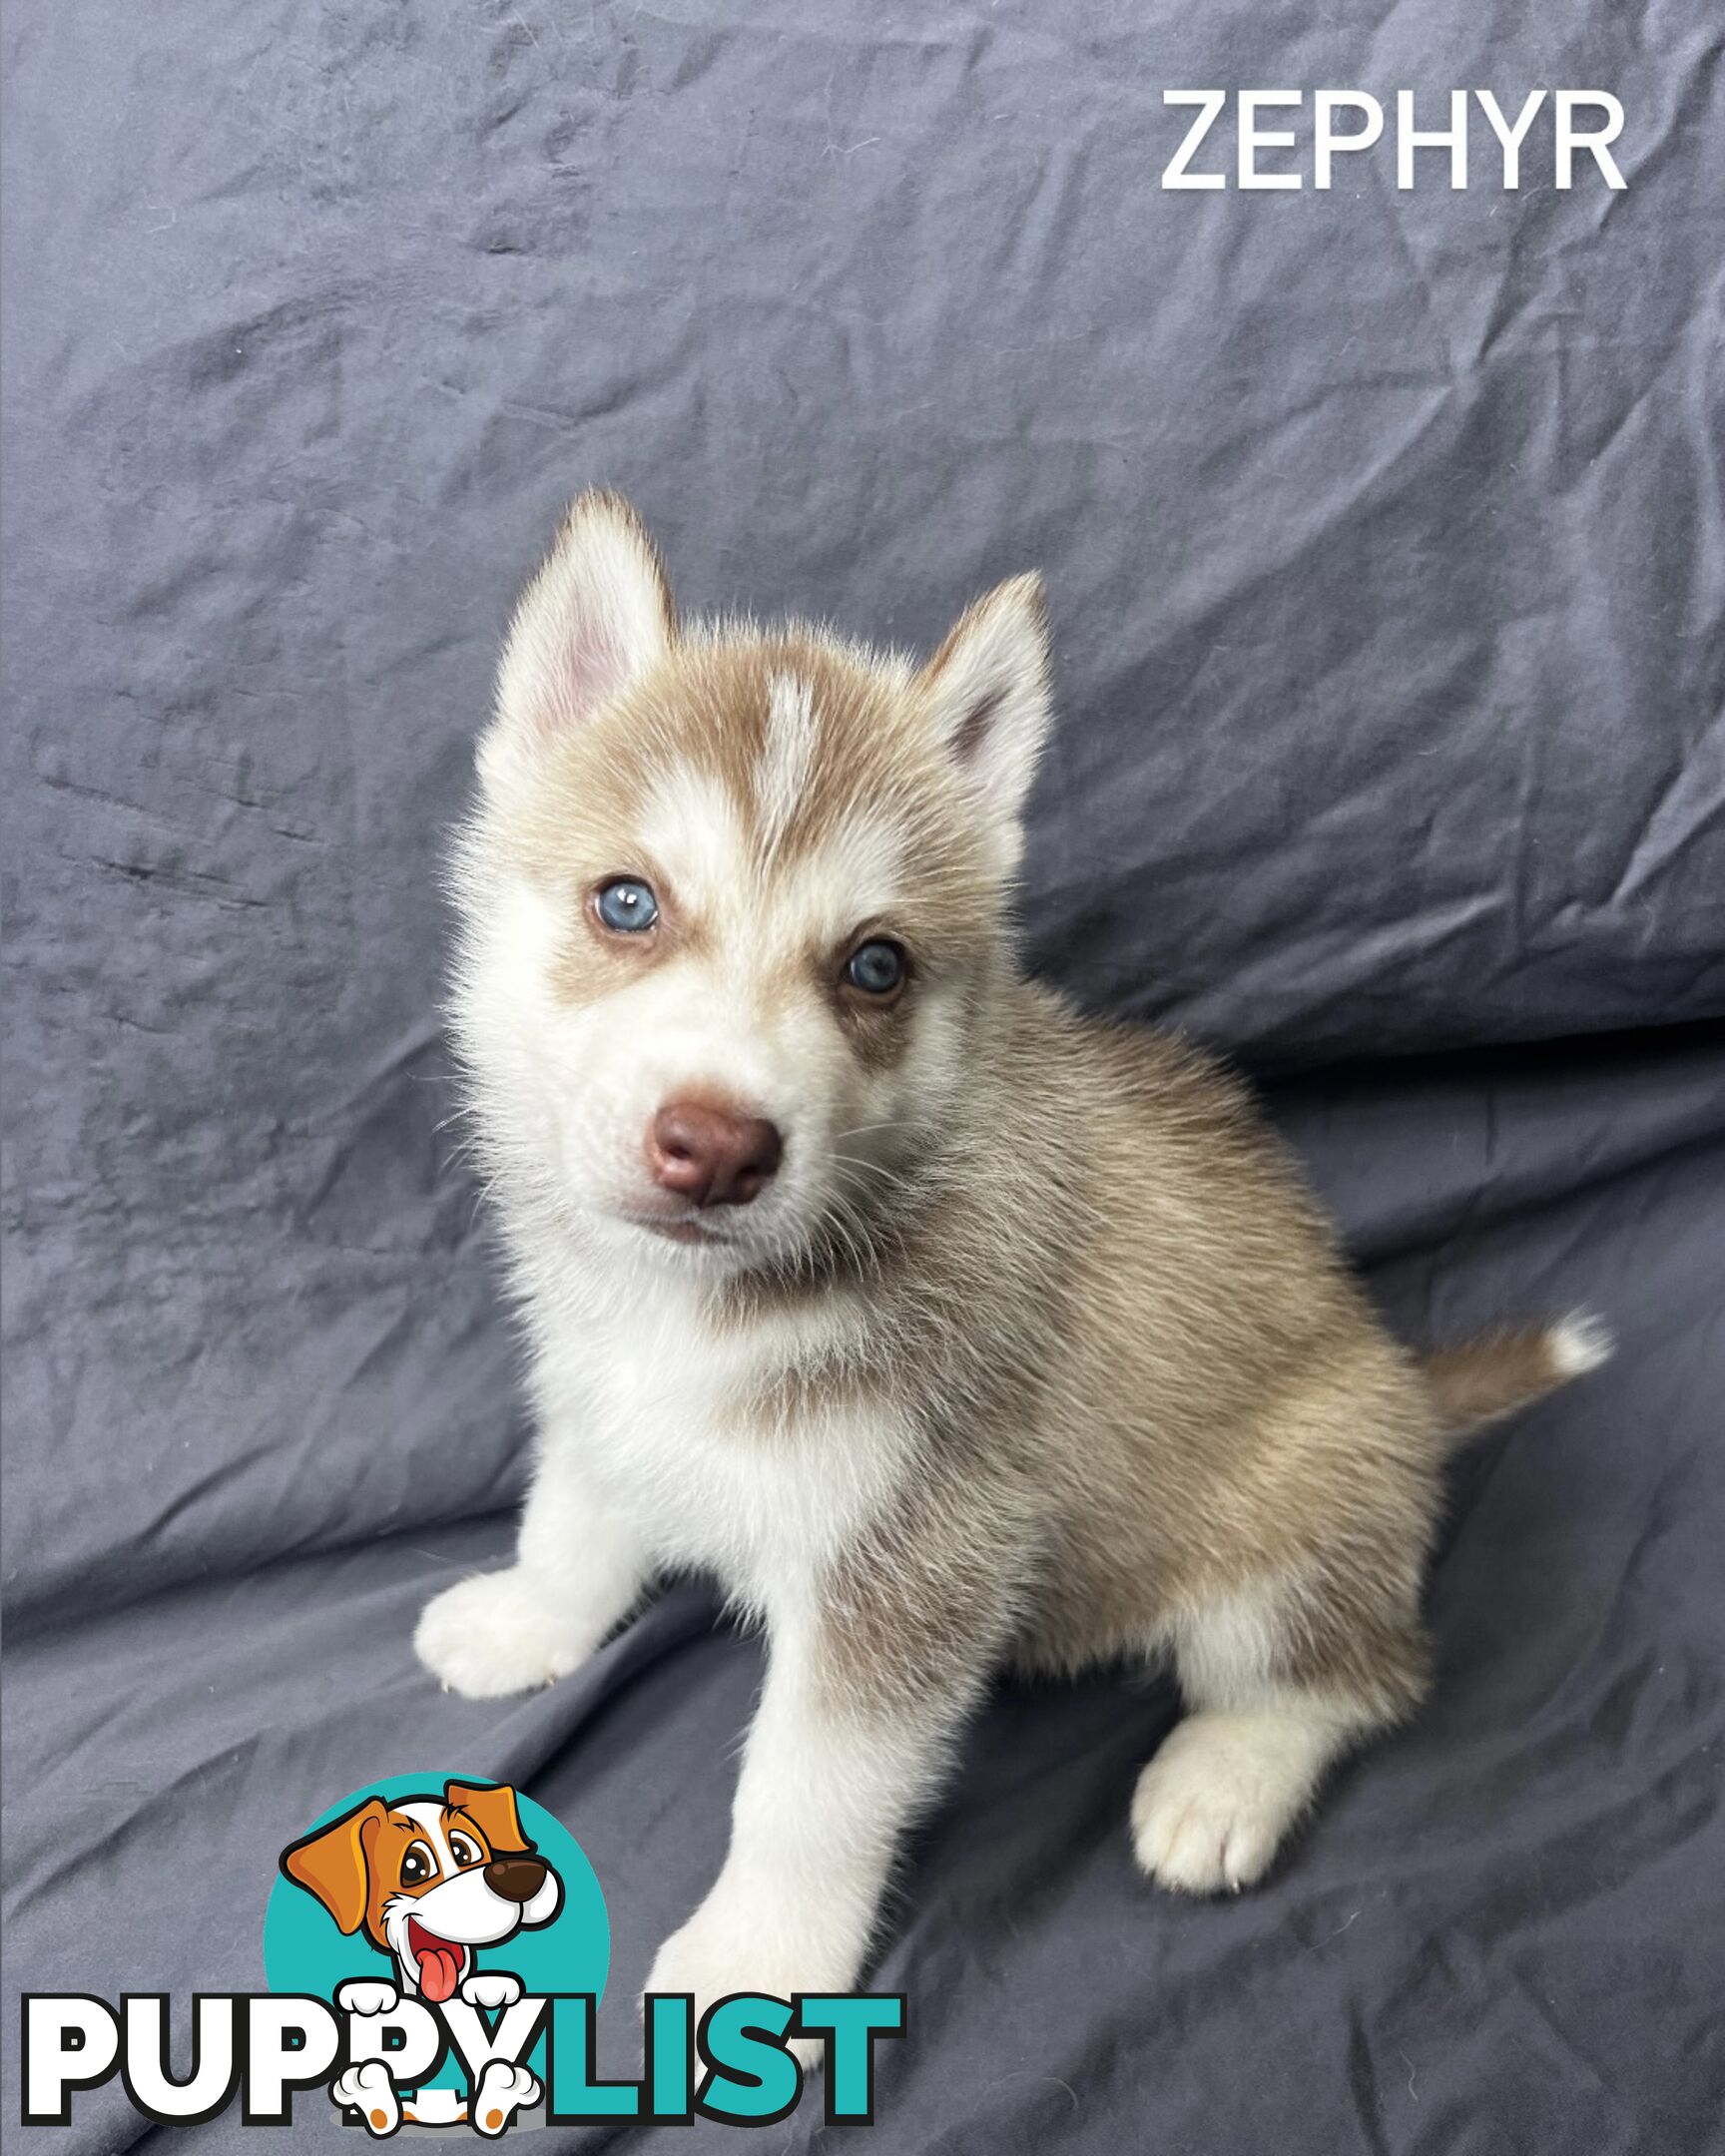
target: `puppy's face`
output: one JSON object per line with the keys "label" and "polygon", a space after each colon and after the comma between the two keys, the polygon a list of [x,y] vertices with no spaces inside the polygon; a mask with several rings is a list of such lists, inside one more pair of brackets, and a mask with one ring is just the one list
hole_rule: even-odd
{"label": "puppy's face", "polygon": [[469,928],[457,1020],[492,1110],[562,1210],[623,1250],[666,1264],[720,1272],[796,1263],[821,1246],[859,1245],[911,1179],[929,1180],[965,1073],[967,1048],[1005,954],[1005,894],[1019,845],[1018,816],[1048,713],[1041,601],[1034,579],[1016,579],[973,608],[921,673],[810,632],[700,631],[679,636],[659,563],[631,514],[611,497],[580,502],[516,617],[503,665],[498,718],[482,749],[483,808],[465,853],[461,891]]}

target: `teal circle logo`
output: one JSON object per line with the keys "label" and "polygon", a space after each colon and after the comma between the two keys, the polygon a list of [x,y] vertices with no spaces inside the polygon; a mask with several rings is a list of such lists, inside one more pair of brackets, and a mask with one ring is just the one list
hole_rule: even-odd
{"label": "teal circle logo", "polygon": [[[582,1849],[566,1828],[537,1802],[508,1786],[477,1778],[428,1773],[387,1777],[331,1807],[283,1852],[264,1922],[264,1960],[269,1988],[334,2000],[339,1987],[361,1979],[389,1985],[398,1995],[440,2004],[487,1975],[512,1974],[526,1994],[602,1993],[609,1966],[609,1924],[602,1888]],[[462,2070],[451,2054],[424,2086],[461,2088]],[[529,2063],[543,2076],[543,2038]]]}

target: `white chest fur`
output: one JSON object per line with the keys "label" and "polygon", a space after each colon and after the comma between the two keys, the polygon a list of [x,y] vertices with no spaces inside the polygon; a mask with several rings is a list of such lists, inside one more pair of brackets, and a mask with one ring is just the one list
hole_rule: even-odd
{"label": "white chest fur", "polygon": [[559,1338],[541,1365],[547,1442],[579,1446],[591,1474],[665,1567],[712,1571],[732,1595],[755,1608],[799,1592],[875,1518],[897,1488],[907,1460],[905,1434],[879,1407],[850,1395],[815,1396],[792,1411],[764,1413],[750,1404],[772,1394],[785,1373],[837,1340],[861,1315],[839,1306],[793,1324],[777,1318],[718,1335],[680,1299],[665,1297],[625,1314],[611,1312]]}

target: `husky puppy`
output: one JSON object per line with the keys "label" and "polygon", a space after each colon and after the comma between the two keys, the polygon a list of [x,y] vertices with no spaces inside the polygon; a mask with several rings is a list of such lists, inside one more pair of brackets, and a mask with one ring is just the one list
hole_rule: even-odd
{"label": "husky puppy", "polygon": [[1129,1824],[1138,1865],[1162,1886],[1202,1893],[1258,1881],[1338,1755],[1413,1712],[1429,1682],[1419,1597],[1453,1436],[1594,1364],[1606,1344],[1585,1320],[1511,1333],[1421,1358],[1386,1337],[1286,1155],[1234,1080],[1175,1040],[1083,1017],[1015,967],[1009,910],[1025,798],[1051,713],[1040,582],[1020,575],[973,604],[924,666],[806,625],[680,624],[656,550],[624,501],[594,492],[578,500],[512,622],[456,878],[463,928],[453,1015],[530,1346],[538,1459],[513,1566],[444,1591],[423,1612],[416,1651],[444,1685],[473,1698],[538,1687],[577,1667],[664,1572],[701,1568],[768,1629],[767,1679],[740,1773],[729,1854],[709,1896],[658,1953],[654,1991],[846,1990],[861,1976],[900,1832],[939,1787],[962,1724],[998,1667],[1070,1672],[1105,1659],[1171,1659],[1188,1712],[1139,1776]]}

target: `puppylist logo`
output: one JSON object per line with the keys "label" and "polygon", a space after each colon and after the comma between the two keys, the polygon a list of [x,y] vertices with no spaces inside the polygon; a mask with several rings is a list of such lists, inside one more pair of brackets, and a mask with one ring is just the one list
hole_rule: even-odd
{"label": "puppylist logo", "polygon": [[513,2128],[626,2122],[772,2124],[797,2106],[805,2083],[797,2047],[824,2052],[827,2121],[871,2123],[875,2037],[903,2034],[904,2002],[898,1995],[734,1993],[698,2014],[689,1994],[651,1995],[644,2003],[644,2067],[637,2081],[600,2079],[595,2065],[595,2009],[609,1969],[609,1926],[602,1888],[578,1843],[554,1817],[507,1785],[439,1776],[393,1777],[331,1809],[282,1854],[265,1920],[266,1993],[197,1993],[190,2002],[191,2064],[180,2078],[171,2069],[172,2002],[166,1993],[125,1994],[116,2005],[90,1994],[26,1994],[22,2005],[23,2123],[69,2125],[75,2098],[119,2077],[133,2108],[160,2124],[206,2122],[239,2101],[245,2125],[288,2124],[295,2096],[321,2090],[345,2122],[385,2140],[405,2126],[494,2139]]}

